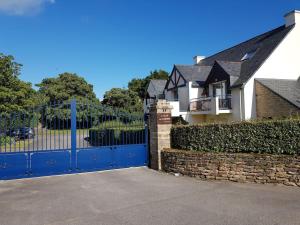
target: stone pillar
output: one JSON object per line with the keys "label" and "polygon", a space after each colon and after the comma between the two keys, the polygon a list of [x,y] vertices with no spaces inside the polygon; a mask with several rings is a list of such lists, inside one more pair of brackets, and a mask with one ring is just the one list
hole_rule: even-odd
{"label": "stone pillar", "polygon": [[152,169],[161,170],[161,150],[165,148],[170,148],[170,132],[172,124],[171,116],[171,112],[172,106],[165,100],[158,100],[150,106],[149,119],[149,131],[150,139],[149,143],[150,147],[150,166]]}

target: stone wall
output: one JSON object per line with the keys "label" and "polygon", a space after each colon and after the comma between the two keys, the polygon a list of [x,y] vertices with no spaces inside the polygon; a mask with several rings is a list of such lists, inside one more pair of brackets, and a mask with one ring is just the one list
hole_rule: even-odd
{"label": "stone wall", "polygon": [[300,114],[300,110],[296,107],[283,98],[276,94],[266,87],[261,84],[257,81],[255,81],[256,103],[257,118],[266,118],[273,117],[271,118],[281,117],[285,117],[297,114]]}
{"label": "stone wall", "polygon": [[180,174],[203,179],[214,180],[226,180],[238,182],[272,183],[278,183],[293,186],[300,186],[300,156],[277,155],[257,154],[231,153],[215,153],[199,152],[175,150],[168,149],[161,152],[162,168],[163,171],[173,173],[180,173]]}

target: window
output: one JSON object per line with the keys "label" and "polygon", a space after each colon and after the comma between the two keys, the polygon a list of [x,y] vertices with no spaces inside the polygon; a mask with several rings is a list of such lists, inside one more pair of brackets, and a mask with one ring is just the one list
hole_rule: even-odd
{"label": "window", "polygon": [[226,83],[224,82],[219,82],[217,83],[216,83],[212,85],[213,87],[213,97],[225,98],[226,96]]}
{"label": "window", "polygon": [[248,52],[242,57],[241,61],[244,61],[250,59],[255,55],[256,51],[256,49],[252,50]]}

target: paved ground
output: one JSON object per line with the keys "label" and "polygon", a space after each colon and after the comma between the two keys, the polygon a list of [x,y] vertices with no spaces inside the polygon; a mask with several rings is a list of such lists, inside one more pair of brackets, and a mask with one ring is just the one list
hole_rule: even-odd
{"label": "paved ground", "polygon": [[183,225],[187,224],[216,225],[233,225],[276,224],[293,225],[300,224],[300,188],[282,186],[247,184],[241,184],[226,182],[207,182],[185,177],[176,177],[143,168],[136,168],[96,173],[70,175],[0,182],[0,225],[20,224],[29,225],[35,224],[40,225],[76,225],[80,224],[87,225],[141,225],[145,224],[162,225]]}

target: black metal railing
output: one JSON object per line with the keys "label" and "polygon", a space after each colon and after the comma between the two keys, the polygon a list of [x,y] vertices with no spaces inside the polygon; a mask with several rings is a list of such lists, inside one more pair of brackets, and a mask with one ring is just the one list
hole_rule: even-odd
{"label": "black metal railing", "polygon": [[225,97],[219,97],[218,101],[219,105],[219,109],[222,110],[232,109],[231,104],[231,96],[229,95],[224,98]]}

